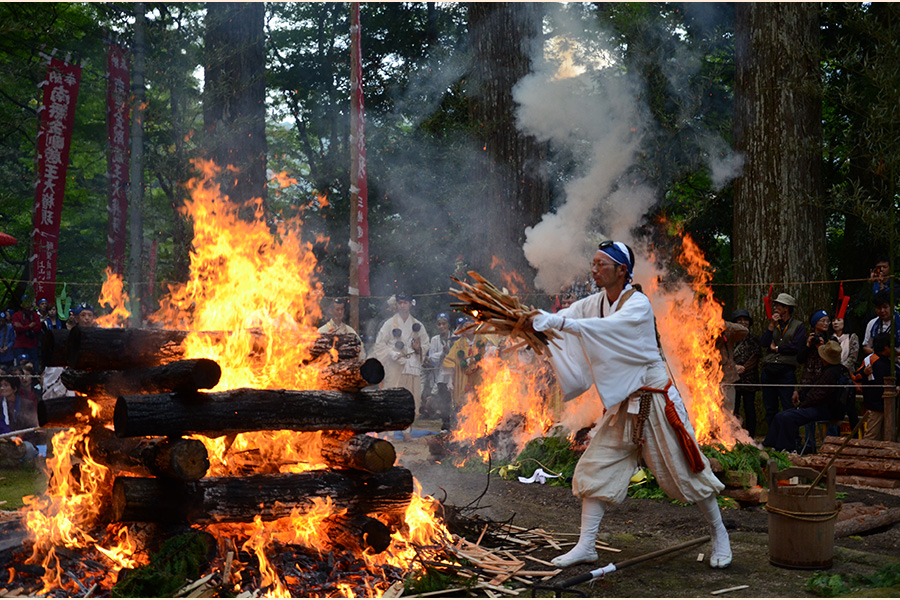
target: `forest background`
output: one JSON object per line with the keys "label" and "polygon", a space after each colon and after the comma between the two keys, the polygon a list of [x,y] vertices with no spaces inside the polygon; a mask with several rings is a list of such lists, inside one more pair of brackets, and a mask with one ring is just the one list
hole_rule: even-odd
{"label": "forest background", "polygon": [[[387,297],[401,290],[419,296],[417,314],[427,323],[449,304],[450,276],[471,267],[499,281],[516,272],[525,302],[546,307],[559,285],[553,264],[536,266],[533,255],[540,236],[558,242],[557,252],[586,278],[588,256],[576,253],[590,233],[625,231],[677,278],[681,237],[689,233],[711,262],[713,290],[727,311],[746,306],[759,321],[770,285],[799,297],[803,315],[836,305],[839,280],[854,297],[847,329],[860,332],[871,286],[866,280],[877,255],[895,255],[900,116],[900,5],[893,3],[362,3],[360,16],[365,97],[372,297],[360,299],[362,319],[380,318]],[[0,250],[0,307],[17,307],[27,290],[40,84],[47,75],[42,54],[54,49],[85,63],[77,104],[60,238],[57,282],[75,302],[96,302],[104,278],[107,220],[105,51],[110,39],[132,48],[137,14],[144,15],[145,90],[141,231],[129,248],[145,304],[151,311],[169,283],[187,279],[192,225],[180,212],[198,157],[234,164],[241,176],[225,190],[237,204],[259,196],[270,225],[300,216],[304,237],[314,248],[326,296],[346,297],[349,271],[350,159],[350,5],[346,3],[147,3],[0,3],[0,229],[20,242]],[[159,243],[155,288],[147,289],[147,253],[152,241]]]}

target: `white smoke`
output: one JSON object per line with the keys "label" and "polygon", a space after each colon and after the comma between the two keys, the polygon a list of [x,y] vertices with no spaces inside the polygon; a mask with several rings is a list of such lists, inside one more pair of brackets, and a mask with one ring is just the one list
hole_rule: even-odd
{"label": "white smoke", "polygon": [[[551,144],[556,150],[581,158],[581,171],[565,186],[565,201],[555,212],[547,213],[537,225],[526,229],[525,257],[536,270],[535,286],[552,294],[576,278],[583,278],[597,241],[595,232],[601,227],[607,234],[629,242],[628,231],[656,201],[651,189],[621,181],[634,163],[641,139],[642,120],[637,83],[609,60],[597,61],[596,56],[612,56],[611,49],[595,48],[592,62],[584,52],[549,53],[541,60],[534,60],[535,70],[516,85],[512,94],[518,104],[517,123],[521,130]],[[554,46],[570,49],[596,43],[603,38],[598,31],[584,31],[584,23],[567,22],[565,14],[557,9],[555,16],[560,25],[555,34],[568,42]]]}

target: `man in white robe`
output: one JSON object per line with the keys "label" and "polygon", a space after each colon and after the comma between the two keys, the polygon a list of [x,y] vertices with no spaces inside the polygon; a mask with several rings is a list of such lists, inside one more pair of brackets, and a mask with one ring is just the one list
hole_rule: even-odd
{"label": "man in white robe", "polygon": [[543,312],[532,320],[537,331],[553,329],[562,334],[561,349],[551,348],[551,359],[565,398],[573,399],[595,385],[606,409],[590,445],[577,464],[573,479],[573,494],[582,499],[582,521],[579,541],[571,551],[553,559],[554,566],[563,567],[598,560],[595,544],[598,527],[608,503],[620,503],[625,499],[629,482],[641,456],[668,496],[680,501],[696,503],[709,523],[713,546],[709,563],[713,567],[726,567],[733,561],[730,544],[715,497],[724,487],[710,470],[708,460],[700,452],[682,400],[670,379],[658,348],[653,311],[648,298],[631,286],[634,258],[632,251],[622,242],[603,242],[594,256],[591,273],[600,291],[555,314]]}
{"label": "man in white robe", "polygon": [[[415,404],[415,414],[419,415],[422,392],[421,366],[427,355],[430,341],[423,324],[409,313],[414,303],[412,296],[405,294],[397,294],[397,313],[385,321],[379,331],[372,354],[381,362],[385,370],[385,376],[381,384],[382,389],[397,387],[404,387],[413,393]],[[404,438],[411,439],[411,428],[404,431]]]}

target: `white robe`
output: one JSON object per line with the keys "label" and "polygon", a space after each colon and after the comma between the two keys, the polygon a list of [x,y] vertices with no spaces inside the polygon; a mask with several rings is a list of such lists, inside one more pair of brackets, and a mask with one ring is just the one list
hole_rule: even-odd
{"label": "white robe", "polygon": [[[632,444],[631,436],[639,406],[638,390],[642,387],[665,388],[670,378],[658,349],[652,306],[644,294],[635,292],[620,305],[621,295],[611,306],[604,290],[581,300],[556,314],[566,317],[558,343],[560,348],[551,348],[551,358],[566,399],[575,398],[595,386],[607,410],[588,448],[577,464],[573,480],[573,492],[576,496],[596,498],[616,503],[624,500],[630,478],[641,456],[654,474],[660,485],[671,497],[684,502],[696,502],[715,494],[724,487],[710,471],[707,459],[701,455],[703,470],[697,473],[691,471],[672,426],[665,418],[665,394],[652,393],[652,405],[641,445]],[[674,385],[668,391],[668,397],[689,434],[693,437],[694,433],[680,395]],[[626,285],[623,294],[632,286]]]}

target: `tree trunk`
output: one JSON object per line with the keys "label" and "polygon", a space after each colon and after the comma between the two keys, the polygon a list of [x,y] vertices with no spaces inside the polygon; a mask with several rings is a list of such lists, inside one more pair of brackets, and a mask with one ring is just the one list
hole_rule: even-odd
{"label": "tree trunk", "polygon": [[468,5],[470,45],[472,56],[470,103],[470,121],[483,157],[481,172],[470,174],[475,180],[483,182],[483,189],[478,200],[478,221],[486,225],[481,238],[473,241],[480,249],[477,255],[466,257],[474,269],[484,273],[490,272],[493,256],[502,259],[507,269],[526,273],[529,268],[521,250],[524,240],[524,227],[535,225],[549,208],[549,188],[540,166],[546,159],[547,145],[519,132],[515,124],[516,105],[512,96],[513,86],[531,70],[531,54],[541,44],[543,8],[540,3],[504,3],[476,2]]}
{"label": "tree trunk", "polygon": [[415,416],[414,400],[411,392],[402,387],[382,390],[366,390],[355,393],[332,391],[259,390],[244,388],[222,392],[182,394],[175,393],[139,396],[122,396],[117,401],[113,420],[118,437],[155,436],[174,436],[193,433],[214,437],[234,433],[268,430],[318,431],[323,430],[342,430],[360,433],[372,431],[401,430],[411,426]]}
{"label": "tree trunk", "polygon": [[331,498],[336,508],[346,508],[359,514],[374,513],[403,513],[410,502],[413,492],[413,475],[404,468],[396,467],[387,473],[375,474],[321,470],[295,473],[206,478],[195,482],[183,483],[157,478],[116,477],[113,487],[113,512],[115,521],[175,522],[186,519],[193,524],[224,522],[252,522],[256,515],[267,521],[289,516],[294,509],[305,512],[314,508],[314,498]]}
{"label": "tree trunk", "polygon": [[[203,107],[209,157],[224,171],[219,179],[223,193],[240,206],[239,214],[243,220],[255,220],[255,207],[246,203],[259,198],[265,213],[267,193],[265,117],[265,38],[264,33],[265,3],[239,3],[207,3],[206,30],[206,57]],[[231,164],[237,172],[226,169]]]}
{"label": "tree trunk", "polygon": [[321,454],[324,461],[331,466],[375,473],[385,472],[393,468],[396,458],[396,452],[393,446],[389,441],[362,434],[349,437],[332,433],[326,433],[322,438],[322,445]]}
{"label": "tree trunk", "polygon": [[123,371],[87,371],[67,369],[62,373],[61,380],[67,389],[82,393],[89,396],[96,401],[104,400],[113,402],[121,395],[175,391],[186,392],[214,388],[221,376],[221,367],[214,361],[207,359],[189,359],[177,361],[154,367],[131,369]]}
{"label": "tree trunk", "polygon": [[828,308],[833,303],[826,286],[795,283],[826,280],[825,227],[822,199],[822,97],[819,61],[818,5],[799,3],[737,3],[735,7],[735,107],[734,128],[735,150],[745,158],[743,173],[735,182],[733,247],[735,280],[740,286],[735,303],[750,310],[757,322],[764,322],[763,299],[769,286],[752,285],[774,283],[773,295],[785,291],[798,299],[797,315],[802,318],[820,308]]}

